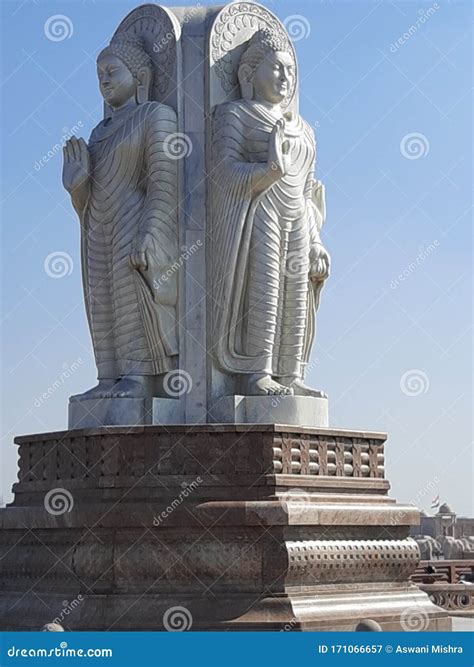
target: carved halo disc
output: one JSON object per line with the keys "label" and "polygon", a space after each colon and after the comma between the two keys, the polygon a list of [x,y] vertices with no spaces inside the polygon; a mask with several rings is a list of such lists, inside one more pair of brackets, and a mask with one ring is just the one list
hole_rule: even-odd
{"label": "carved halo disc", "polygon": [[164,8],[154,4],[147,4],[139,7],[126,16],[115,31],[114,36],[124,32],[131,37],[142,38],[146,50],[152,59],[154,67],[153,87],[151,93],[151,99],[161,101],[172,85],[176,85],[174,73],[176,68],[177,44],[180,34],[180,25],[173,15]]}

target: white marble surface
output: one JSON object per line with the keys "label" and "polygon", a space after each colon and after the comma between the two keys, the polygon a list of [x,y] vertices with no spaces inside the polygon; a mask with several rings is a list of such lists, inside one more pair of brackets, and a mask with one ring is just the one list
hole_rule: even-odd
{"label": "white marble surface", "polygon": [[211,421],[229,423],[273,423],[314,427],[325,427],[329,426],[328,411],[328,399],[320,398],[297,396],[236,396],[228,396],[218,399],[212,404],[210,412]]}

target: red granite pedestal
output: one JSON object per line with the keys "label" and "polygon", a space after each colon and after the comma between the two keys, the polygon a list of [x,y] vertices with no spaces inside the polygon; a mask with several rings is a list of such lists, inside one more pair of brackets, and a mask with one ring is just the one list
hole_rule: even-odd
{"label": "red granite pedestal", "polygon": [[418,511],[388,497],[389,484],[384,471],[385,434],[334,429],[299,428],[279,425],[215,425],[119,427],[26,436],[15,439],[19,447],[19,481],[14,485],[15,501],[0,514],[0,628],[31,631],[54,619],[73,630],[354,630],[359,620],[374,619],[385,629],[449,630],[452,626],[447,612],[435,606],[410,579],[419,561],[418,546],[408,537],[410,525],[417,523]]}

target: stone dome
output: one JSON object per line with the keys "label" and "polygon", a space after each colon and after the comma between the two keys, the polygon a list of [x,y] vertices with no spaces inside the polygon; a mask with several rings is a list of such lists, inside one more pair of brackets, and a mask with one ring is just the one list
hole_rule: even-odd
{"label": "stone dome", "polygon": [[452,509],[447,503],[444,503],[440,505],[438,512],[438,514],[450,514],[454,515],[455,513]]}

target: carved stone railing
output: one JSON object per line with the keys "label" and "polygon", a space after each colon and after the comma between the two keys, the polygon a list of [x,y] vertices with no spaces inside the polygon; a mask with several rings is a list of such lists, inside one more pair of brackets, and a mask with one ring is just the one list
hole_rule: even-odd
{"label": "carved stone railing", "polygon": [[345,477],[384,477],[384,442],[374,438],[344,437],[340,435],[330,435],[314,434],[297,435],[289,433],[277,433],[273,448],[273,464],[274,472],[286,474],[317,475]]}
{"label": "carved stone railing", "polygon": [[107,497],[110,501],[120,497],[120,488],[132,488],[129,499],[145,488],[152,490],[146,496],[150,498],[164,493],[164,489],[189,483],[199,475],[203,480],[195,497],[210,497],[212,488],[220,499],[226,495],[216,491],[236,483],[239,488],[246,486],[261,498],[264,486],[268,496],[270,486],[329,489],[337,485],[341,492],[372,493],[386,496],[389,486],[384,474],[384,450],[385,434],[329,429],[293,428],[288,426],[244,425],[230,426],[196,425],[191,428],[182,426],[117,427],[59,432],[15,438],[19,449],[19,466],[18,483],[14,484],[15,505],[34,505],[41,502],[45,491],[57,486],[72,490],[79,489],[77,497],[88,503]]}
{"label": "carved stone railing", "polygon": [[474,585],[464,584],[455,584],[449,585],[434,584],[430,585],[419,587],[427,593],[434,604],[447,610],[454,615],[464,616],[465,615],[474,615]]}
{"label": "carved stone railing", "polygon": [[415,572],[412,576],[412,580],[418,584],[446,583],[451,584],[457,584],[462,582],[461,575],[474,574],[474,560],[421,560]]}
{"label": "carved stone railing", "polygon": [[427,593],[434,604],[447,610],[454,615],[474,615],[474,584],[464,583],[461,575],[474,575],[474,560],[434,560],[430,561],[421,561],[411,578],[423,591]]}

